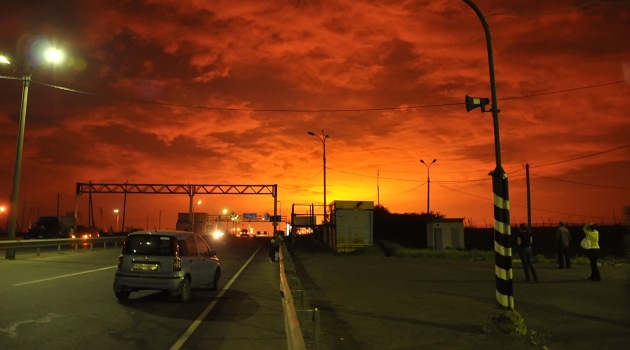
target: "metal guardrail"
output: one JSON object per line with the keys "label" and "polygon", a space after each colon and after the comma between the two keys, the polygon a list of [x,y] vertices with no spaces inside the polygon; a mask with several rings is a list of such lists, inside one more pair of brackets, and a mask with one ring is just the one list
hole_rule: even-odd
{"label": "metal guardrail", "polygon": [[306,350],[306,347],[298,319],[292,294],[287,281],[285,273],[284,262],[285,256],[284,252],[285,248],[283,244],[281,244],[279,253],[280,289],[283,300],[283,308],[285,316],[285,328],[287,339],[288,350]]}
{"label": "metal guardrail", "polygon": [[[310,338],[312,342],[309,345],[312,350],[319,350],[319,313],[317,309],[306,309],[305,295],[305,291],[301,289],[299,279],[295,275],[295,271],[291,257],[285,245],[281,243],[279,252],[280,278],[280,287],[282,298],[285,317],[285,328],[289,350],[307,350],[305,338]],[[293,291],[290,286],[294,287]],[[296,301],[295,295],[298,296]]]}
{"label": "metal guardrail", "polygon": [[90,249],[93,249],[95,245],[98,246],[102,245],[105,249],[108,244],[112,246],[117,249],[119,243],[123,243],[127,236],[114,236],[110,237],[88,238],[87,239],[79,238],[74,239],[70,238],[58,239],[40,239],[18,240],[0,240],[0,250],[14,249],[18,250],[23,249],[30,249],[37,248],[37,255],[40,255],[40,249],[48,247],[57,247],[57,251],[61,253],[62,247],[73,246],[75,250],[84,246],[89,245]]}

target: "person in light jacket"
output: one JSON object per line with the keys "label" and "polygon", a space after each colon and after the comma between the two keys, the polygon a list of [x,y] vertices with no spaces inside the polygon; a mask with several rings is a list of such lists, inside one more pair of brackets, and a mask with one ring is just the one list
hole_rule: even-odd
{"label": "person in light jacket", "polygon": [[594,223],[589,223],[583,227],[583,231],[588,241],[588,245],[587,252],[590,264],[591,270],[591,274],[588,279],[595,282],[601,282],[601,276],[597,265],[597,261],[599,257],[600,248],[599,243],[599,233]]}

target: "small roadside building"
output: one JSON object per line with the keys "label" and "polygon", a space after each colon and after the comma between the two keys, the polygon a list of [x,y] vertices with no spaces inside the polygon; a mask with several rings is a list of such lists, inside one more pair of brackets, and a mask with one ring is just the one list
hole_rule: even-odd
{"label": "small roadside building", "polygon": [[441,219],[433,219],[427,223],[427,248],[436,250],[453,249],[465,249],[464,232],[464,218],[443,218]]}

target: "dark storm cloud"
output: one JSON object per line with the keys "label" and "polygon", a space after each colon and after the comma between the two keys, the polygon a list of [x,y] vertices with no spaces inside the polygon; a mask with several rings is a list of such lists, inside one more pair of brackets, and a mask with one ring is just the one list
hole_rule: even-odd
{"label": "dark storm cloud", "polygon": [[[492,208],[488,184],[469,181],[487,177],[495,161],[492,115],[475,110],[467,114],[463,104],[465,94],[489,98],[488,58],[483,30],[473,11],[460,1],[175,1],[97,1],[21,2],[8,3],[2,10],[14,14],[0,21],[0,51],[21,52],[33,38],[46,38],[66,49],[69,61],[53,69],[41,66],[35,73],[33,82],[29,97],[24,172],[24,195],[31,201],[40,182],[37,172],[55,174],[52,187],[66,188],[78,179],[153,181],[277,182],[283,189],[282,202],[318,202],[321,192],[322,143],[306,131],[329,133],[327,143],[329,198],[377,199],[375,171],[387,174],[380,200],[390,209],[402,212],[418,212],[426,170],[418,160],[437,158],[436,181],[449,181],[449,189],[436,186],[431,198],[445,214],[491,222]],[[540,167],[541,174],[573,176],[596,169],[568,159],[593,154],[592,163],[615,172],[615,177],[629,176],[626,150],[597,154],[627,144],[629,85],[623,82],[630,60],[629,5],[592,4],[587,7],[573,1],[492,2],[479,0],[477,5],[485,14],[492,30],[504,168],[522,172],[523,163],[542,164],[559,161],[558,166]],[[0,169],[0,193],[10,192],[21,87],[19,80],[0,80]],[[597,197],[595,202],[566,206],[566,202],[579,203],[580,188],[561,190],[548,185],[543,196],[562,200],[547,200],[544,207],[560,217],[569,212],[609,219],[611,209],[627,204],[627,192]],[[612,176],[584,173],[584,182],[606,184]],[[522,202],[521,177],[514,185],[515,202]],[[0,66],[0,75],[20,77],[20,71]],[[515,216],[523,215],[521,207],[515,206]],[[49,85],[79,90],[59,90]]]}

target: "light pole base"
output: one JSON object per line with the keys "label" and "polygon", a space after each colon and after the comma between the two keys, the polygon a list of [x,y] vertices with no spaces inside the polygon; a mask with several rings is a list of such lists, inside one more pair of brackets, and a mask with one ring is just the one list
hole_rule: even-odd
{"label": "light pole base", "polygon": [[14,248],[10,248],[5,251],[5,259],[10,260],[15,260],[16,253],[16,249]]}
{"label": "light pole base", "polygon": [[523,318],[517,311],[513,310],[500,308],[493,311],[488,317],[486,323],[483,328],[484,333],[489,334],[497,333],[510,334],[512,333],[523,336],[527,334],[527,327]]}

